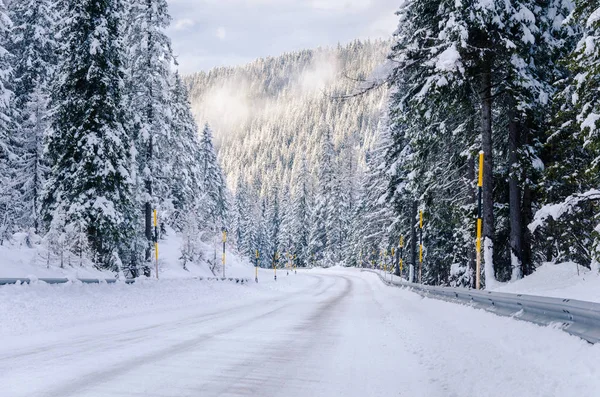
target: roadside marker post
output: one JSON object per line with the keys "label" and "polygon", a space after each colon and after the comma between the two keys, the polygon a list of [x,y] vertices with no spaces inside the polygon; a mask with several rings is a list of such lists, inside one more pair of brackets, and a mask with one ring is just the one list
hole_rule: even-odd
{"label": "roadside marker post", "polygon": [[158,220],[157,211],[158,210],[154,209],[154,233],[155,255],[155,268],[157,281],[159,278],[159,270],[158,265],[159,259],[158,238]]}
{"label": "roadside marker post", "polygon": [[477,225],[476,248],[476,289],[479,290],[481,286],[481,246],[482,224],[482,201],[483,183],[484,161],[484,153],[482,150],[479,154],[479,166],[478,189],[478,212]]}
{"label": "roadside marker post", "polygon": [[400,238],[400,248],[399,257],[400,255],[399,261],[400,273],[400,277],[402,277],[403,267],[403,256],[404,240],[402,235]]}
{"label": "roadside marker post", "polygon": [[256,257],[255,270],[255,282],[258,283],[258,270],[260,258],[259,257],[259,252],[257,249],[255,252]]}
{"label": "roadside marker post", "polygon": [[223,246],[222,257],[223,277],[224,278],[226,277],[225,274],[226,252],[225,254],[227,235],[227,231],[224,227],[222,230],[222,240]]}
{"label": "roadside marker post", "polygon": [[384,271],[386,274],[388,270],[387,259],[388,255],[388,251],[387,248],[384,252]]}
{"label": "roadside marker post", "polygon": [[276,252],[274,258],[273,266],[274,272],[274,280],[277,281],[277,263],[279,259],[279,254],[280,253]]}
{"label": "roadside marker post", "polygon": [[389,270],[391,275],[393,275],[393,272],[395,268],[395,247],[392,247],[391,252],[390,270]]}

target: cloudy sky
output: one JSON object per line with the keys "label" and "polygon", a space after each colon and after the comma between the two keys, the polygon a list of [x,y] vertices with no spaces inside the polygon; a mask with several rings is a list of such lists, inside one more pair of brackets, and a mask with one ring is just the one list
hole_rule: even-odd
{"label": "cloudy sky", "polygon": [[394,14],[402,0],[168,0],[173,21],[169,33],[183,73],[206,70],[216,66],[244,64],[259,57],[279,55],[284,52],[348,42],[356,38],[368,38],[389,37],[395,29],[397,22]]}

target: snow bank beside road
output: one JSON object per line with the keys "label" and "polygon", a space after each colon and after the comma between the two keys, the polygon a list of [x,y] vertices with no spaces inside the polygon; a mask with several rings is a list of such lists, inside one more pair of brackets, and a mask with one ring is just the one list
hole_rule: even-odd
{"label": "snow bank beside road", "polygon": [[111,284],[85,284],[77,283],[58,285],[50,285],[43,283],[35,283],[31,285],[11,285],[0,287],[0,331],[0,336],[30,334],[42,331],[50,331],[81,324],[88,324],[120,317],[140,316],[149,313],[183,310],[208,311],[217,306],[221,308],[231,305],[239,306],[241,301],[246,303],[255,299],[281,295],[282,291],[294,291],[306,285],[307,281],[312,281],[305,277],[283,276],[275,283],[270,272],[260,270],[260,284],[243,285],[218,281],[201,281],[188,279],[172,280],[163,280],[141,279],[131,286],[123,283]]}
{"label": "snow bank beside road", "polygon": [[595,302],[600,302],[600,275],[579,265],[579,275],[576,263],[568,262],[559,264],[546,263],[537,269],[533,274],[515,282],[500,285],[490,290],[498,292],[514,293],[573,299]]}
{"label": "snow bank beside road", "polygon": [[[21,233],[15,235],[11,241],[0,245],[0,278],[67,278],[71,279],[84,278],[113,278],[114,274],[110,272],[98,271],[90,263],[84,262],[81,266],[78,257],[71,255],[65,254],[63,258],[63,268],[60,267],[60,258],[52,254],[48,261],[48,251],[42,241],[35,236],[29,244],[26,243],[27,234]],[[220,235],[218,243],[201,243],[199,247],[203,258],[199,263],[187,263],[187,270],[183,269],[181,258],[182,237],[169,229],[167,235],[159,243],[159,274],[161,279],[177,279],[197,277],[214,277],[207,261],[215,262],[215,255],[218,266],[215,270],[217,276],[222,277]],[[246,278],[254,279],[253,267],[248,260],[237,255],[233,251],[227,250],[225,275],[229,277]],[[151,270],[154,272],[154,263]]]}

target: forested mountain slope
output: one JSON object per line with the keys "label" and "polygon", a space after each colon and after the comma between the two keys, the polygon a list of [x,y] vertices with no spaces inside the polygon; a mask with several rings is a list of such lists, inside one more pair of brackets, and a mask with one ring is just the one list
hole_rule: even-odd
{"label": "forested mountain slope", "polygon": [[262,59],[241,67],[224,67],[186,77],[193,111],[199,123],[207,122],[214,127],[221,162],[228,181],[236,196],[231,221],[241,249],[254,256],[256,250],[271,259],[280,254],[293,253],[301,257],[301,263],[314,255],[316,261],[330,255],[338,259],[350,236],[349,219],[358,201],[358,186],[365,168],[365,154],[373,145],[388,93],[382,88],[357,97],[343,100],[337,99],[356,90],[357,81],[370,77],[383,64],[390,49],[389,41],[355,41],[348,45],[289,53],[277,57]]}

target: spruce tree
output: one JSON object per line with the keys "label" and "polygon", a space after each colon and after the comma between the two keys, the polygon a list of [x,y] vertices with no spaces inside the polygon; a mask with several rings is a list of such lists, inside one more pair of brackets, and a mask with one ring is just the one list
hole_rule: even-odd
{"label": "spruce tree", "polygon": [[330,249],[329,242],[332,241],[330,236],[333,218],[333,186],[334,182],[333,165],[334,148],[328,125],[321,124],[321,144],[318,168],[317,192],[314,199],[314,203],[310,221],[311,225],[309,241],[309,254],[311,258],[311,263],[315,261],[324,264],[328,264]]}
{"label": "spruce tree", "polygon": [[175,74],[172,84],[171,92],[170,109],[172,126],[169,138],[170,146],[170,158],[164,159],[172,163],[172,178],[169,184],[171,189],[170,195],[173,200],[173,213],[170,220],[171,225],[180,231],[184,223],[195,222],[197,227],[201,225],[200,217],[204,202],[201,167],[196,160],[201,147],[196,123],[192,115],[186,90],[179,74]]}
{"label": "spruce tree", "polygon": [[[127,123],[127,115],[123,101],[124,80],[123,65],[124,56],[120,28],[124,12],[123,2],[116,0],[70,0],[68,4],[69,19],[64,31],[65,47],[69,52],[59,65],[57,88],[52,97],[53,112],[52,131],[48,138],[48,151],[52,166],[43,207],[44,217],[48,225],[66,230],[72,225],[83,225],[95,263],[99,267],[118,271],[121,254],[127,251],[133,234],[133,183],[130,173],[130,138],[124,127]],[[53,222],[63,215],[64,222]]]}
{"label": "spruce tree", "polygon": [[146,261],[150,260],[153,239],[152,218],[153,210],[161,206],[161,212],[169,211],[171,204],[171,190],[169,186],[173,168],[170,143],[172,122],[170,109],[171,81],[171,67],[174,62],[170,40],[165,32],[171,21],[166,0],[130,0],[126,24],[127,71],[128,105],[135,116],[131,123],[137,154],[137,161],[139,172],[137,192],[139,204],[144,210],[145,237],[148,241],[146,252]]}
{"label": "spruce tree", "polygon": [[44,139],[49,127],[49,112],[48,105],[53,76],[57,61],[56,54],[57,44],[54,39],[56,26],[55,15],[52,3],[46,0],[13,0],[10,4],[9,13],[14,25],[10,35],[9,49],[13,56],[12,60],[14,81],[13,85],[15,113],[15,124],[14,139],[17,145],[17,154],[10,166],[13,177],[11,187],[15,194],[13,201],[15,222],[19,227],[26,230],[32,227],[37,233],[40,228],[40,203],[48,167],[43,155]]}
{"label": "spruce tree", "polygon": [[295,184],[296,188],[293,197],[293,223],[292,223],[294,254],[296,257],[298,266],[304,267],[308,264],[309,254],[308,250],[310,223],[309,224],[310,209],[308,200],[310,196],[308,181],[309,176],[305,157],[303,155],[300,165]]}
{"label": "spruce tree", "polygon": [[202,132],[200,140],[200,149],[198,153],[197,160],[203,180],[202,181],[203,190],[206,196],[205,205],[206,226],[213,230],[217,231],[226,226],[228,205],[227,202],[227,192],[224,178],[213,144],[213,137],[211,129],[207,123]]}
{"label": "spruce tree", "polygon": [[[13,135],[14,131],[14,109],[12,105],[12,101],[13,93],[10,88],[10,80],[12,73],[12,69],[10,65],[11,55],[3,44],[0,42],[0,159],[0,245],[9,238],[13,231],[13,208],[14,193],[12,189],[12,180],[10,172],[9,163],[15,159],[15,144]],[[0,0],[0,37],[7,37],[12,27],[12,23],[9,17],[4,1]]]}

